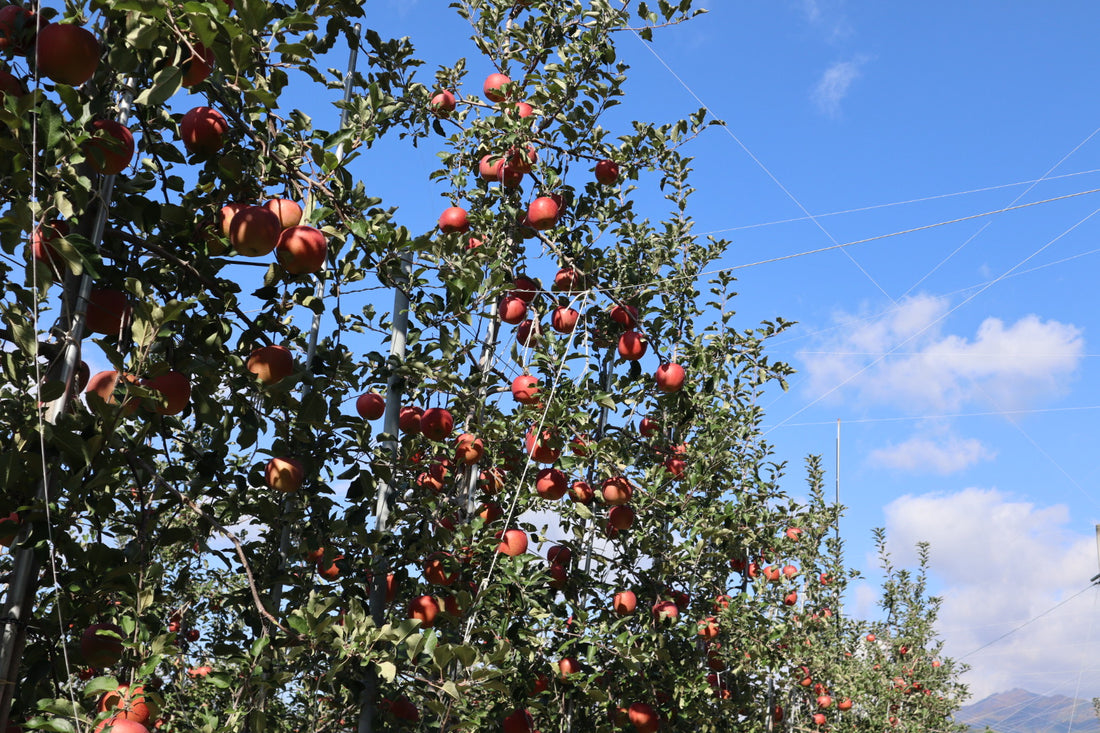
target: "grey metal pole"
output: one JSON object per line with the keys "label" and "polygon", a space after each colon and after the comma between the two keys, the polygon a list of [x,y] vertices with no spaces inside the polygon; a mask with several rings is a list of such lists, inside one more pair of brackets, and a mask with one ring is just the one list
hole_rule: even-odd
{"label": "grey metal pole", "polygon": [[[14,568],[8,587],[0,623],[0,730],[6,730],[9,723],[10,712],[26,637],[26,626],[33,607],[40,567],[40,562],[33,548],[23,546],[29,532],[29,523],[22,523],[14,542]],[[81,343],[84,334],[87,306],[93,283],[86,271],[80,279],[62,350],[60,379],[67,386],[60,396],[48,405],[45,422],[53,426],[69,406],[72,378],[80,361]],[[95,217],[90,240],[98,251],[104,233],[116,175],[102,177],[99,191],[100,205]],[[126,124],[133,99],[131,81],[127,80],[119,103],[118,122]],[[52,494],[53,474],[46,467],[36,495],[36,502],[46,503]]]}

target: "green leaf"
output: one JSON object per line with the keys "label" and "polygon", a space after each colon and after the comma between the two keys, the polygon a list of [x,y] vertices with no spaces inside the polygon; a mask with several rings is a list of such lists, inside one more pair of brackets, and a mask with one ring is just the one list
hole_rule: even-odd
{"label": "green leaf", "polygon": [[379,675],[387,682],[392,683],[396,677],[397,669],[396,665],[392,662],[388,661],[384,661],[376,663]]}

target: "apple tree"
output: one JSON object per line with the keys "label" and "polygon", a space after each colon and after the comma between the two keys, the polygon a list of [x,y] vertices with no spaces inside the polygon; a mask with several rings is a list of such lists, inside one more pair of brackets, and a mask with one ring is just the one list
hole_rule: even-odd
{"label": "apple tree", "polygon": [[[953,668],[945,659],[936,684],[909,674],[899,648],[934,650],[922,576],[890,571],[883,648],[854,644],[859,623],[841,613],[846,570],[830,531],[840,511],[822,498],[820,467],[811,462],[808,497],[791,495],[761,429],[760,394],[792,373],[765,353],[766,342],[790,325],[781,319],[746,327],[733,311],[733,277],[707,271],[727,244],[693,235],[687,145],[714,123],[702,110],[684,121],[615,122],[629,70],[616,51],[617,38],[633,31],[651,43],[660,27],[693,19],[692,3],[472,0],[452,3],[477,53],[426,73],[411,40],[380,37],[357,2],[82,0],[57,8],[0,7],[0,116],[4,349],[1,411],[11,428],[0,442],[5,577],[0,720],[55,731],[638,730],[814,729],[797,673],[865,694],[834,729],[878,730],[882,711],[941,728],[954,701]],[[431,227],[405,220],[373,169],[381,140],[409,153],[401,172],[437,185],[439,222]],[[875,682],[884,668],[903,674],[905,698]],[[436,151],[439,167],[420,169],[414,147]],[[353,71],[326,68],[350,51]],[[494,69],[483,81],[468,72],[473,65]]]}

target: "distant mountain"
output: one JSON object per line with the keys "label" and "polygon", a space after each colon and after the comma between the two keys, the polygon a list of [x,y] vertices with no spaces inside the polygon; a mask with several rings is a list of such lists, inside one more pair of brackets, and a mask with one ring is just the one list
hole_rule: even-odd
{"label": "distant mountain", "polygon": [[987,727],[998,733],[1100,733],[1100,722],[1089,700],[1076,700],[1062,696],[1044,696],[1020,689],[1014,689],[1007,692],[995,694],[976,703],[961,708],[954,718],[959,722],[968,725],[975,731],[984,731]]}

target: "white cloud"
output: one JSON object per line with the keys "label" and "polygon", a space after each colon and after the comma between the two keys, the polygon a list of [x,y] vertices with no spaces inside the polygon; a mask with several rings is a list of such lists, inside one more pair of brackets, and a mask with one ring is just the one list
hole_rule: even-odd
{"label": "white cloud", "polygon": [[1073,517],[1065,505],[1042,507],[1016,500],[1000,491],[969,488],[956,493],[901,497],[885,507],[888,544],[896,567],[908,567],[916,563],[915,544],[923,539],[930,543],[930,573],[940,586],[943,604],[937,626],[949,657],[964,659],[972,668],[963,680],[970,686],[974,700],[1019,686],[1043,694],[1059,694],[1086,699],[1100,694],[1100,680],[1096,661],[1100,656],[1099,589],[1092,589],[1053,611],[1049,610],[1087,587],[1096,570],[1097,554],[1091,521]]}
{"label": "white cloud", "polygon": [[932,436],[926,436],[919,433],[902,442],[874,450],[867,456],[870,464],[908,472],[931,472],[944,475],[961,471],[979,462],[992,459],[996,454],[978,439],[964,438],[948,433]]}
{"label": "white cloud", "polygon": [[822,112],[830,116],[835,117],[839,115],[841,102],[848,94],[852,84],[861,74],[865,59],[859,58],[854,60],[837,62],[828,67],[824,72],[811,93],[811,99]]}
{"label": "white cloud", "polygon": [[1029,314],[1010,325],[992,316],[982,322],[973,338],[942,333],[943,319],[950,305],[946,297],[922,295],[908,298],[883,315],[867,318],[845,314],[834,316],[841,336],[829,339],[802,353],[811,390],[818,396],[841,385],[836,394],[856,392],[866,402],[899,406],[912,413],[954,410],[973,402],[986,408],[1005,411],[1021,408],[1062,393],[1082,360],[1085,343],[1080,328]]}

